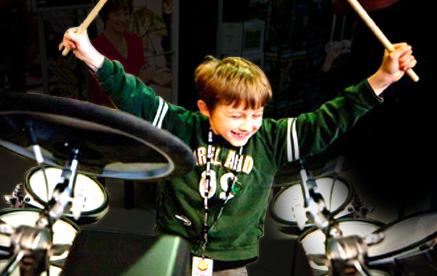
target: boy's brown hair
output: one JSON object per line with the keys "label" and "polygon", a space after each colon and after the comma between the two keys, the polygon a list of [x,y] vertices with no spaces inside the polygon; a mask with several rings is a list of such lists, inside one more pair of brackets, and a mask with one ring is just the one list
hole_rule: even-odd
{"label": "boy's brown hair", "polygon": [[209,110],[213,110],[216,105],[221,104],[237,106],[244,103],[246,109],[256,109],[265,106],[272,96],[271,86],[264,72],[256,65],[249,61],[239,57],[229,57],[222,60],[217,59],[211,56],[207,56],[205,61],[199,65],[195,71],[195,85],[200,97],[207,105]]}

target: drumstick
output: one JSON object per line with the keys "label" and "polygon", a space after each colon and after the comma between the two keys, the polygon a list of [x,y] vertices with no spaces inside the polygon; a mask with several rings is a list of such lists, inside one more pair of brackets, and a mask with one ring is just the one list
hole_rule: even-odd
{"label": "drumstick", "polygon": [[[383,45],[389,52],[394,51],[394,47],[380,29],[371,18],[365,10],[357,0],[348,0],[348,1],[361,18],[367,25],[380,41]],[[419,78],[415,72],[411,69],[410,69],[406,71],[406,73],[414,82],[418,82]]]}
{"label": "drumstick", "polygon": [[[82,34],[88,27],[92,22],[98,14],[101,9],[107,1],[108,0],[100,0],[91,11],[85,19],[84,21],[79,27],[77,31],[78,34]],[[62,53],[63,56],[66,56],[68,54],[69,50],[70,49],[64,49]]]}

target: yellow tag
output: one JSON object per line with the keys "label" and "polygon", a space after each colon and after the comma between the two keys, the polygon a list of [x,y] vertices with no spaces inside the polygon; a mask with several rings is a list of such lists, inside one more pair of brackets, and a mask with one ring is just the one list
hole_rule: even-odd
{"label": "yellow tag", "polygon": [[202,258],[194,256],[193,258],[192,267],[192,276],[212,276],[213,274],[213,261],[212,259]]}

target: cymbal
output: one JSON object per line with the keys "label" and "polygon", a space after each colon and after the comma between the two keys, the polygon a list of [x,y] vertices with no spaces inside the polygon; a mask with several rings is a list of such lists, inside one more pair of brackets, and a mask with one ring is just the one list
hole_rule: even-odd
{"label": "cymbal", "polygon": [[192,169],[195,163],[192,153],[188,146],[179,139],[168,132],[155,127],[145,120],[124,112],[107,108],[83,101],[40,94],[26,93],[1,93],[0,98],[0,145],[22,156],[36,160],[32,146],[35,139],[41,150],[45,164],[57,167],[68,167],[73,157],[73,151],[78,151],[78,172],[102,177],[139,180],[151,180],[172,178],[183,174]]}

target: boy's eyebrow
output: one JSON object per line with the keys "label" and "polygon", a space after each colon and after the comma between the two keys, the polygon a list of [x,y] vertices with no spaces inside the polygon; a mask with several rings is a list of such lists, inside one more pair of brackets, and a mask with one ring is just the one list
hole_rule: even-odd
{"label": "boy's eyebrow", "polygon": [[239,111],[235,110],[236,111],[225,111],[225,114],[243,114],[244,112],[243,111]]}
{"label": "boy's eyebrow", "polygon": [[[246,112],[248,110],[238,110],[234,109],[236,110],[229,110],[225,113],[240,113],[242,114]],[[252,110],[255,112],[263,112],[264,110],[264,108],[259,108],[261,109]]]}
{"label": "boy's eyebrow", "polygon": [[263,107],[256,109],[251,109],[255,112],[263,112],[264,111],[264,107]]}

